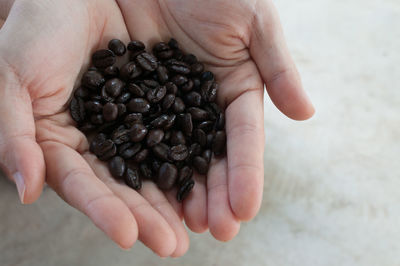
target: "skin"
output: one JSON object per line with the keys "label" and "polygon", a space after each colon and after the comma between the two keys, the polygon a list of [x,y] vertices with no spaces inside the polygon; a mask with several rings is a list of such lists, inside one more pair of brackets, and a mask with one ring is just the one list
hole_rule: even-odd
{"label": "skin", "polygon": [[[0,6],[0,17],[6,21],[0,31],[0,163],[10,179],[15,180],[23,203],[30,204],[38,198],[46,181],[67,203],[81,211],[122,248],[129,249],[138,239],[161,257],[183,255],[190,245],[182,219],[193,232],[203,232],[208,229],[215,238],[227,242],[237,234],[241,221],[251,220],[259,210],[263,187],[263,152],[264,148],[263,115],[263,88],[265,83],[269,95],[276,106],[289,117],[296,120],[303,120],[312,116],[315,111],[302,87],[299,75],[287,49],[275,8],[269,0],[205,0],[174,0],[156,1],[122,0],[118,1],[102,0],[83,1],[79,0],[18,0],[4,2]],[[198,56],[217,77],[220,87],[218,102],[226,108],[227,158],[213,159],[208,178],[194,176],[197,182],[191,195],[180,205],[175,199],[176,190],[164,194],[152,183],[145,182],[141,191],[137,192],[113,179],[104,164],[88,151],[88,143],[84,135],[76,129],[67,109],[69,99],[77,81],[90,62],[90,56],[97,48],[106,47],[109,39],[118,38],[126,43],[132,39],[143,40],[149,46],[160,40],[167,40],[172,36],[189,52]]]}

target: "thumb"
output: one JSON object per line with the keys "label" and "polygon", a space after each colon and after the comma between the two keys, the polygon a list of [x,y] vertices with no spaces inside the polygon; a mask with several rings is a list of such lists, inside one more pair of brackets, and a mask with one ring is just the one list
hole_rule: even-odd
{"label": "thumb", "polygon": [[258,1],[257,12],[253,22],[254,29],[251,36],[250,49],[251,56],[256,63],[259,70],[266,85],[267,91],[271,99],[278,109],[291,118],[297,120],[304,120],[309,118],[313,115],[315,111],[313,106],[302,86],[300,76],[287,48],[282,29],[277,12],[271,1]]}
{"label": "thumb", "polygon": [[32,110],[32,106],[29,94],[26,89],[22,87],[13,71],[9,71],[2,65],[0,65],[0,165],[9,178],[13,180],[16,184],[21,202],[25,204],[32,203],[40,196],[43,187],[45,176],[45,167],[43,153],[35,138],[35,125]]}

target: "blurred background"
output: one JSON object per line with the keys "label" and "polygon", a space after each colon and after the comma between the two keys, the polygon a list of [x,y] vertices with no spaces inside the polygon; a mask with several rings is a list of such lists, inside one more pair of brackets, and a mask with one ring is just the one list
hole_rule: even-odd
{"label": "blurred background", "polygon": [[311,120],[304,122],[291,121],[278,112],[267,97],[265,101],[265,128],[266,132],[264,197],[261,211],[253,221],[242,224],[241,231],[235,239],[227,243],[219,243],[207,233],[201,235],[191,234],[191,245],[187,255],[178,259],[160,259],[138,242],[130,252],[121,251],[82,214],[67,205],[48,187],[37,203],[23,207],[19,202],[14,185],[0,176],[0,265],[59,265],[194,265],[275,265],[400,265],[400,42],[400,0],[310,0],[306,1],[276,0],[289,46],[301,72],[304,84],[314,102],[317,112]]}

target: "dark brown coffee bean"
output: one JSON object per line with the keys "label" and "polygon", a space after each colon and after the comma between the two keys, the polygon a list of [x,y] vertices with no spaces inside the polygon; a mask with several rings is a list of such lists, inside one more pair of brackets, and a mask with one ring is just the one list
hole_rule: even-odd
{"label": "dark brown coffee bean", "polygon": [[182,131],[172,131],[171,136],[170,142],[172,146],[173,145],[186,144],[185,136],[184,135]]}
{"label": "dark brown coffee bean", "polygon": [[126,113],[127,109],[125,104],[119,103],[117,104],[118,112],[118,117],[121,117]]}
{"label": "dark brown coffee bean", "polygon": [[113,39],[109,41],[108,46],[109,49],[114,52],[115,55],[120,56],[124,55],[126,51],[126,49],[125,44],[121,41],[117,39]]}
{"label": "dark brown coffee bean", "polygon": [[206,81],[202,86],[200,92],[204,101],[209,102],[213,102],[215,101],[217,96],[218,84],[212,81]]}
{"label": "dark brown coffee bean", "polygon": [[86,88],[82,87],[79,87],[75,90],[74,95],[75,97],[79,97],[80,98],[85,99],[89,97],[89,92]]}
{"label": "dark brown coffee bean", "polygon": [[195,183],[194,180],[190,179],[189,179],[179,187],[177,194],[177,200],[178,202],[182,202],[190,193],[193,188]]}
{"label": "dark brown coffee bean", "polygon": [[131,93],[129,92],[123,92],[116,100],[117,103],[127,103],[131,98]]}
{"label": "dark brown coffee bean", "polygon": [[180,126],[182,130],[186,136],[191,136],[193,130],[193,126],[192,117],[190,113],[186,113],[184,114],[180,114],[179,117],[180,122]]}
{"label": "dark brown coffee bean", "polygon": [[207,174],[209,166],[207,162],[203,157],[197,156],[193,158],[193,165],[195,169],[196,169],[199,174],[203,175]]}
{"label": "dark brown coffee bean", "polygon": [[85,107],[85,111],[86,110],[93,113],[100,113],[102,110],[103,106],[100,101],[88,101],[84,103]]}
{"label": "dark brown coffee bean", "polygon": [[117,77],[119,74],[119,68],[117,66],[113,65],[111,66],[110,66],[104,69],[103,72],[104,76],[109,77],[107,78],[113,77]]}
{"label": "dark brown coffee bean", "polygon": [[179,49],[179,45],[177,41],[173,38],[171,38],[168,43],[168,46],[172,49]]}
{"label": "dark brown coffee bean", "polygon": [[100,145],[99,144],[98,154],[96,154],[100,160],[105,161],[107,161],[117,154],[117,150],[116,145],[111,141],[113,140],[107,140]]}
{"label": "dark brown coffee bean", "polygon": [[185,145],[181,144],[179,145],[177,145],[170,148],[169,153],[169,157],[171,160],[178,161],[184,161],[188,156],[188,149]]}
{"label": "dark brown coffee bean", "polygon": [[146,120],[146,122],[151,121],[151,120],[156,118],[160,116],[163,113],[162,110],[161,106],[158,104],[153,104],[150,109],[149,114]]}
{"label": "dark brown coffee bean", "polygon": [[202,151],[202,150],[201,146],[197,143],[193,143],[189,148],[188,153],[188,159],[191,160],[196,156],[197,156],[201,155]]}
{"label": "dark brown coffee bean", "polygon": [[180,60],[179,61],[183,60],[184,55],[183,51],[179,50],[174,50],[173,58],[176,60]]}
{"label": "dark brown coffee bean", "polygon": [[212,155],[212,151],[208,149],[209,150],[204,150],[202,154],[202,156],[207,162],[208,163],[212,162],[211,161]]}
{"label": "dark brown coffee bean", "polygon": [[178,88],[175,84],[171,82],[167,82],[165,85],[167,89],[167,93],[171,94],[175,94],[174,95],[178,92]]}
{"label": "dark brown coffee bean", "polygon": [[125,128],[125,126],[119,126],[117,129],[112,132],[111,137],[111,138],[116,145],[119,145],[129,141],[130,139],[130,130]]}
{"label": "dark brown coffee bean", "polygon": [[199,107],[201,104],[201,95],[197,92],[192,91],[185,95],[184,99],[186,104],[186,105],[194,107]]}
{"label": "dark brown coffee bean", "polygon": [[105,142],[107,140],[107,136],[105,134],[101,133],[99,133],[91,140],[89,148],[90,152],[95,153],[93,154],[98,155],[98,150],[101,144]]}
{"label": "dark brown coffee bean", "polygon": [[131,158],[141,150],[141,145],[142,144],[138,143],[133,144],[129,142],[130,143],[125,143],[118,147],[118,153],[122,158],[126,159],[130,159]]}
{"label": "dark brown coffee bean", "polygon": [[217,131],[213,140],[213,142],[212,149],[215,155],[218,156],[223,154],[225,150],[226,138],[226,136],[225,131]]}
{"label": "dark brown coffee bean", "polygon": [[192,65],[191,66],[191,74],[196,75],[198,75],[202,73],[204,69],[204,65],[202,63],[198,62],[199,63],[196,63]]}
{"label": "dark brown coffee bean", "polygon": [[103,116],[104,120],[108,122],[116,120],[116,119],[118,115],[118,108],[116,104],[112,103],[108,103],[104,105],[103,110]]}
{"label": "dark brown coffee bean", "polygon": [[205,132],[201,129],[195,129],[193,132],[193,141],[199,143],[203,148],[207,143],[207,136]]}
{"label": "dark brown coffee bean", "polygon": [[144,149],[134,155],[132,159],[132,161],[136,163],[140,163],[144,161],[148,157],[149,153],[149,150],[148,149]]}
{"label": "dark brown coffee bean", "polygon": [[192,168],[188,166],[185,166],[180,169],[177,182],[178,185],[182,185],[184,183],[188,180],[192,178],[193,174],[193,170]]}
{"label": "dark brown coffee bean", "polygon": [[140,190],[142,186],[142,183],[139,174],[138,170],[128,167],[124,176],[124,180],[127,185],[133,189],[138,190]]}
{"label": "dark brown coffee bean", "polygon": [[206,71],[202,73],[200,78],[201,78],[202,81],[212,81],[214,80],[214,76],[212,72],[208,71]]}
{"label": "dark brown coffee bean", "polygon": [[206,147],[208,148],[212,148],[214,139],[215,137],[215,133],[210,133],[208,134],[207,135],[207,140]]}
{"label": "dark brown coffee bean", "polygon": [[196,107],[192,107],[187,109],[187,110],[191,115],[193,120],[199,121],[203,121],[208,119],[208,112],[200,108]]}
{"label": "dark brown coffee bean", "polygon": [[120,68],[120,76],[125,80],[131,80],[136,78],[140,76],[143,72],[141,68],[134,62],[128,62]]}
{"label": "dark brown coffee bean", "polygon": [[170,140],[171,136],[171,131],[165,131],[164,137],[163,140],[164,142],[168,142]]}
{"label": "dark brown coffee bean", "polygon": [[143,90],[136,84],[132,83],[129,83],[127,87],[128,90],[135,96],[139,97],[143,97],[145,94]]}
{"label": "dark brown coffee bean", "polygon": [[101,68],[105,68],[114,64],[116,60],[115,55],[111,50],[103,49],[95,52],[92,57],[92,62],[95,67]]}
{"label": "dark brown coffee bean", "polygon": [[142,124],[133,124],[130,130],[130,135],[131,141],[135,142],[139,142],[143,140],[146,136],[148,132],[147,128]]}
{"label": "dark brown coffee bean", "polygon": [[128,50],[133,52],[140,51],[145,49],[145,47],[144,43],[140,41],[135,40],[130,42],[129,41],[127,48]]}
{"label": "dark brown coffee bean", "polygon": [[168,71],[166,67],[162,65],[159,65],[156,70],[158,79],[159,80],[161,84],[165,84],[168,80],[169,78]]}
{"label": "dark brown coffee bean", "polygon": [[173,58],[174,52],[171,48],[170,50],[168,50],[160,52],[157,53],[157,57],[162,60],[166,60],[171,58],[172,56]]}
{"label": "dark brown coffee bean", "polygon": [[104,122],[103,115],[101,114],[92,114],[90,117],[90,121],[91,123],[96,125],[100,125],[104,124]]}
{"label": "dark brown coffee bean", "polygon": [[103,76],[100,72],[96,71],[89,71],[85,73],[84,73],[82,77],[82,85],[92,90],[96,90],[100,88],[104,85],[105,81],[104,77]]}
{"label": "dark brown coffee bean", "polygon": [[112,78],[105,83],[105,88],[108,95],[114,98],[118,97],[121,93],[124,87],[125,87],[125,83],[121,80],[117,78]]}
{"label": "dark brown coffee bean", "polygon": [[152,129],[154,130],[150,130],[148,134],[147,133],[146,143],[148,147],[152,147],[158,144],[163,140],[164,136],[164,131],[157,129]]}
{"label": "dark brown coffee bean", "polygon": [[162,102],[162,106],[163,110],[168,110],[174,103],[175,99],[175,95],[173,94],[167,94],[164,98]]}
{"label": "dark brown coffee bean", "polygon": [[111,175],[116,178],[120,178],[123,177],[124,174],[126,169],[126,165],[124,160],[123,158],[119,156],[115,156],[110,160],[108,164]]}
{"label": "dark brown coffee bean", "polygon": [[172,82],[179,87],[188,82],[188,80],[185,76],[181,75],[176,75],[172,77],[171,82]]}
{"label": "dark brown coffee bean", "polygon": [[149,102],[145,99],[141,98],[134,98],[132,99],[131,99],[128,105],[128,108],[130,112],[141,113],[145,113],[149,111],[150,110],[150,106]]}
{"label": "dark brown coffee bean", "polygon": [[167,115],[162,115],[150,122],[150,125],[155,128],[162,128],[167,125],[169,118],[169,116]]}
{"label": "dark brown coffee bean", "polygon": [[83,124],[78,126],[78,129],[86,134],[87,133],[96,129],[96,126],[92,124],[89,122],[84,122]]}
{"label": "dark brown coffee bean", "polygon": [[139,167],[140,171],[141,174],[143,178],[151,180],[152,178],[153,180],[153,173],[150,167],[147,163],[141,163]]}
{"label": "dark brown coffee bean", "polygon": [[167,90],[165,86],[162,86],[155,88],[148,91],[146,96],[148,100],[152,103],[157,103],[161,101],[163,99],[167,92]]}
{"label": "dark brown coffee bean", "polygon": [[214,124],[215,123],[209,120],[206,121],[200,122],[197,126],[197,128],[201,129],[205,132],[207,133],[211,131],[213,128]]}
{"label": "dark brown coffee bean", "polygon": [[196,56],[192,54],[186,54],[183,59],[184,62],[190,65],[192,65],[198,62],[198,60]]}
{"label": "dark brown coffee bean", "polygon": [[[157,173],[159,169],[161,166],[162,162],[161,162],[158,160],[154,158],[153,160],[152,158],[151,166],[154,173]],[[153,176],[153,180],[155,178],[156,180],[156,176]]]}
{"label": "dark brown coffee bean", "polygon": [[106,90],[106,88],[104,85],[101,90],[101,99],[106,102],[113,102],[114,100],[114,98],[109,95],[108,94]]}
{"label": "dark brown coffee bean", "polygon": [[169,161],[169,156],[168,158],[169,150],[169,146],[163,143],[159,143],[159,144],[154,146],[152,149],[153,152],[156,157],[164,161]]}
{"label": "dark brown coffee bean", "polygon": [[132,125],[137,124],[142,124],[143,120],[142,119],[143,115],[140,113],[131,113],[127,115],[124,120],[124,124],[128,126],[128,127],[132,127]]}
{"label": "dark brown coffee bean", "polygon": [[164,60],[167,59],[171,58],[173,55],[173,51],[166,43],[162,42],[161,42],[159,43],[158,43],[153,47],[153,51],[155,55],[159,58]]}
{"label": "dark brown coffee bean", "polygon": [[74,121],[78,123],[82,123],[85,119],[86,114],[85,113],[85,107],[83,99],[82,99],[78,97],[73,97],[70,104],[70,113]]}
{"label": "dark brown coffee bean", "polygon": [[189,65],[184,62],[179,61],[175,60],[172,60],[167,66],[168,70],[169,70],[176,73],[184,75],[188,75],[190,73],[190,69]]}
{"label": "dark brown coffee bean", "polygon": [[91,93],[89,96],[89,100],[98,101],[102,101],[102,96],[100,95]]}
{"label": "dark brown coffee bean", "polygon": [[176,115],[174,114],[172,114],[168,116],[167,122],[166,122],[164,127],[163,128],[164,130],[168,130],[172,128],[174,126],[176,118]]}
{"label": "dark brown coffee bean", "polygon": [[160,168],[158,172],[157,184],[160,189],[164,190],[168,190],[172,188],[176,181],[178,175],[178,171],[175,165],[174,165],[170,163],[163,163]]}
{"label": "dark brown coffee bean", "polygon": [[143,84],[150,88],[156,88],[160,86],[160,84],[155,80],[145,79],[147,80],[143,80]]}
{"label": "dark brown coffee bean", "polygon": [[172,106],[172,110],[176,113],[178,114],[184,112],[185,108],[185,105],[183,101],[180,97],[176,97],[173,105]]}
{"label": "dark brown coffee bean", "polygon": [[150,72],[155,70],[158,66],[157,59],[152,55],[146,52],[144,52],[136,57],[136,61],[140,66],[142,68],[145,70],[150,71]]}
{"label": "dark brown coffee bean", "polygon": [[220,113],[217,117],[217,119],[215,123],[215,129],[218,130],[223,130],[225,127],[225,115],[222,113]]}
{"label": "dark brown coffee bean", "polygon": [[199,90],[201,86],[201,82],[199,78],[195,78],[191,79],[193,80],[193,85],[194,83],[193,87],[195,90]]}

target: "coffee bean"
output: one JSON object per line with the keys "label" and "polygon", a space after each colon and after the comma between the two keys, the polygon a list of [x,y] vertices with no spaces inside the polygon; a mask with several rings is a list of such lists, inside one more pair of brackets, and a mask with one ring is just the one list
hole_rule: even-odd
{"label": "coffee bean", "polygon": [[176,75],[172,77],[171,82],[172,82],[179,87],[188,82],[188,81],[187,77],[186,77],[182,75]]}
{"label": "coffee bean", "polygon": [[127,143],[125,143],[118,147],[118,153],[121,157],[125,159],[129,159],[131,158],[141,150],[141,145],[142,144],[138,143],[133,144],[129,142]]}
{"label": "coffee bean", "polygon": [[218,130],[223,130],[225,127],[225,115],[222,113],[220,113],[217,117],[215,124],[215,129]]}
{"label": "coffee bean", "polygon": [[175,95],[173,94],[167,94],[164,98],[162,102],[162,106],[163,110],[168,110],[174,103],[175,99]]}
{"label": "coffee bean", "polygon": [[118,118],[122,117],[126,112],[127,110],[126,105],[121,103],[119,103],[117,104],[118,112]]}
{"label": "coffee bean", "polygon": [[129,111],[137,113],[145,113],[149,111],[150,110],[150,106],[149,102],[145,99],[141,98],[134,98],[132,99],[131,99],[128,105],[128,107]]}
{"label": "coffee bean", "polygon": [[226,136],[225,131],[217,131],[213,140],[212,149],[215,155],[218,156],[224,153],[226,141]]}
{"label": "coffee bean", "polygon": [[115,55],[111,50],[103,49],[95,52],[92,57],[92,62],[95,67],[101,68],[105,68],[114,64],[116,60]]}
{"label": "coffee bean", "polygon": [[145,79],[144,81],[143,79],[143,84],[148,87],[151,88],[155,88],[160,87],[160,84],[155,80]]}
{"label": "coffee bean", "polygon": [[89,148],[90,152],[95,153],[93,154],[98,155],[98,150],[101,144],[105,142],[107,138],[107,136],[105,134],[101,133],[99,133],[91,140]]}
{"label": "coffee bean", "polygon": [[140,51],[145,49],[145,46],[143,42],[135,40],[136,41],[133,41],[129,42],[127,48],[128,50],[133,52]]}
{"label": "coffee bean", "polygon": [[157,129],[152,129],[154,130],[150,130],[148,134],[147,133],[146,143],[148,147],[152,147],[160,143],[162,140],[164,136],[164,131]]}
{"label": "coffee bean", "polygon": [[186,113],[184,114],[180,114],[179,116],[180,124],[181,128],[185,135],[190,136],[191,136],[193,130],[193,126],[192,117],[190,113]]}
{"label": "coffee bean", "polygon": [[106,102],[113,102],[114,100],[114,98],[107,93],[106,88],[104,85],[101,90],[101,99]]}
{"label": "coffee bean", "polygon": [[132,161],[136,163],[140,163],[144,161],[148,157],[149,153],[149,150],[148,149],[144,149],[134,155],[132,159]]}
{"label": "coffee bean", "polygon": [[150,122],[150,125],[155,128],[161,128],[167,125],[169,118],[169,116],[167,115],[162,115]]}
{"label": "coffee bean", "polygon": [[193,132],[193,141],[199,143],[202,147],[206,146],[207,142],[207,136],[205,132],[201,129],[195,129]]}
{"label": "coffee bean", "polygon": [[120,76],[125,80],[131,80],[136,78],[140,76],[143,72],[141,68],[134,62],[129,62],[125,64],[120,68]]}
{"label": "coffee bean", "polygon": [[202,96],[197,92],[192,91],[185,95],[184,99],[186,104],[186,105],[194,107],[198,107],[202,104],[201,103]]}
{"label": "coffee bean", "polygon": [[107,161],[117,154],[117,150],[116,145],[111,141],[113,140],[107,140],[101,144],[98,150],[98,154],[96,154],[100,160],[105,161]]}
{"label": "coffee bean", "polygon": [[198,62],[199,63],[196,63],[192,65],[191,66],[191,74],[196,75],[198,75],[202,73],[204,69],[204,65],[203,64]]}
{"label": "coffee bean", "polygon": [[163,127],[164,130],[168,130],[170,129],[174,126],[176,118],[176,115],[175,114],[171,114],[170,116],[169,114],[167,121]]}
{"label": "coffee bean", "polygon": [[192,54],[186,54],[183,59],[183,61],[187,64],[191,65],[194,64],[198,62],[198,60],[196,56]]}
{"label": "coffee bean", "polygon": [[163,99],[167,92],[167,90],[165,86],[162,86],[155,88],[148,91],[146,96],[148,100],[152,103],[157,103],[161,101]]}
{"label": "coffee bean", "polygon": [[212,81],[214,80],[214,76],[212,72],[208,71],[206,71],[202,73],[200,78],[201,78],[202,81]]}
{"label": "coffee bean", "polygon": [[213,145],[214,140],[215,136],[215,134],[214,133],[210,133],[208,134],[207,135],[207,139],[206,146],[207,148],[211,148]]}
{"label": "coffee bean", "polygon": [[104,124],[104,122],[103,115],[101,114],[94,114],[90,116],[90,121],[91,123],[96,125],[100,125]]}
{"label": "coffee bean", "polygon": [[181,161],[185,160],[188,156],[188,150],[186,146],[182,144],[178,145],[177,145],[170,148],[169,153],[169,158],[172,160],[177,161]]}
{"label": "coffee bean", "polygon": [[164,190],[168,190],[172,188],[176,181],[178,173],[176,166],[170,163],[163,163],[160,168],[158,172],[157,184],[160,189]]}
{"label": "coffee bean", "polygon": [[82,123],[85,119],[86,114],[85,113],[85,107],[83,99],[82,99],[78,97],[73,97],[70,104],[70,113],[74,121],[78,123]]}
{"label": "coffee bean", "polygon": [[150,167],[147,163],[141,163],[139,167],[140,171],[141,174],[143,178],[148,179],[152,179],[153,177],[153,173]]}
{"label": "coffee bean", "polygon": [[[160,168],[162,163],[158,160],[157,159],[153,159],[151,163],[151,165],[153,172],[158,172],[159,168]],[[153,178],[157,179],[156,176],[153,176]]]}
{"label": "coffee bean", "polygon": [[197,156],[193,158],[193,165],[199,174],[204,175],[207,173],[208,169],[209,166],[207,162],[203,157]]}
{"label": "coffee bean", "polygon": [[125,54],[126,50],[125,44],[121,41],[117,39],[112,39],[108,44],[108,48],[112,51],[113,51],[115,55],[121,56]]}
{"label": "coffee bean", "polygon": [[117,103],[127,103],[131,98],[131,93],[129,92],[123,92],[116,100]]}
{"label": "coffee bean", "polygon": [[80,87],[76,89],[74,93],[74,96],[80,98],[84,99],[88,98],[89,94],[89,92],[86,88],[82,87]]}
{"label": "coffee bean", "polygon": [[206,121],[200,122],[197,126],[198,129],[201,129],[207,133],[211,131],[213,129],[214,123],[213,121],[208,120]]}
{"label": "coffee bean", "polygon": [[209,102],[213,102],[216,100],[218,88],[218,84],[214,82],[208,81],[206,82],[205,82],[201,88],[200,92],[204,101]]}
{"label": "coffee bean", "polygon": [[132,83],[129,83],[127,87],[128,90],[135,96],[139,97],[143,97],[145,94],[143,90],[136,84]]}
{"label": "coffee bean", "polygon": [[184,184],[187,180],[191,179],[193,175],[193,170],[192,168],[188,166],[184,166],[179,170],[178,181],[177,179],[177,184],[180,185]]}
{"label": "coffee bean", "polygon": [[188,75],[190,73],[190,69],[189,65],[184,62],[179,61],[175,60],[172,60],[167,66],[168,70],[176,73],[184,75]]}
{"label": "coffee bean", "polygon": [[191,79],[193,80],[193,85],[194,83],[193,87],[195,90],[199,90],[201,86],[201,82],[199,78],[195,78]]}
{"label": "coffee bean", "polygon": [[202,156],[207,162],[208,163],[212,162],[211,161],[212,153],[212,151],[208,149],[206,150],[204,150],[202,154]]}
{"label": "coffee bean", "polygon": [[199,121],[203,121],[207,119],[209,115],[208,116],[208,112],[200,108],[196,107],[191,107],[186,110],[191,114],[193,120]]}
{"label": "coffee bean", "polygon": [[183,60],[184,55],[183,51],[179,50],[174,50],[173,58],[176,60]]}
{"label": "coffee bean", "polygon": [[135,142],[139,142],[143,140],[146,136],[148,132],[147,128],[142,124],[133,124],[130,130],[130,135],[131,141]]}
{"label": "coffee bean", "polygon": [[165,85],[167,89],[167,93],[176,95],[177,91],[178,93],[178,88],[175,84],[171,82],[167,82]]}
{"label": "coffee bean", "polygon": [[108,95],[114,98],[118,97],[121,93],[124,87],[125,87],[125,83],[121,80],[117,78],[112,78],[105,83],[105,88]]}
{"label": "coffee bean", "polygon": [[127,115],[124,120],[124,124],[128,126],[128,127],[132,127],[132,125],[137,124],[142,124],[143,120],[142,119],[143,115],[140,113],[131,113]]}
{"label": "coffee bean", "polygon": [[127,185],[133,189],[138,190],[140,190],[142,186],[142,183],[137,169],[135,169],[128,167],[124,176],[124,180]]}
{"label": "coffee bean", "polygon": [[179,187],[177,194],[177,200],[178,202],[182,202],[189,194],[193,188],[195,183],[194,182],[192,179],[189,179]]}
{"label": "coffee bean", "polygon": [[179,114],[180,113],[184,112],[185,108],[185,105],[183,101],[180,97],[176,97],[173,106],[172,104],[172,109],[174,112]]}
{"label": "coffee bean", "polygon": [[84,123],[78,126],[78,129],[83,132],[85,133],[89,133],[91,131],[95,130],[96,128],[97,127],[89,122],[84,122]]}
{"label": "coffee bean", "polygon": [[160,143],[151,148],[155,156],[160,159],[164,161],[169,161],[169,156],[168,158],[169,150],[169,146],[163,143]]}
{"label": "coffee bean", "polygon": [[172,49],[179,49],[179,45],[177,41],[173,38],[171,38],[168,43],[168,46]]}
{"label": "coffee bean", "polygon": [[120,178],[124,175],[126,167],[126,166],[125,162],[123,158],[119,156],[115,156],[110,160],[108,165],[109,167],[110,173],[116,178]]}
{"label": "coffee bean", "polygon": [[170,141],[171,145],[173,145],[186,144],[185,136],[184,135],[182,131],[174,131],[171,133],[171,137]]}
{"label": "coffee bean", "polygon": [[112,103],[108,103],[104,105],[103,110],[103,114],[104,120],[108,122],[113,121],[117,118],[118,114],[118,108],[116,104]]}
{"label": "coffee bean", "polygon": [[105,82],[105,80],[103,76],[100,72],[96,71],[89,71],[83,74],[81,82],[82,82],[82,85],[92,90],[96,90],[102,87]]}
{"label": "coffee bean", "polygon": [[111,137],[111,138],[116,145],[119,145],[129,141],[130,139],[130,130],[125,128],[125,126],[121,126],[112,132]]}
{"label": "coffee bean", "polygon": [[103,71],[104,76],[109,77],[107,78],[117,77],[119,74],[119,68],[117,66],[113,65],[112,66],[106,67]]}
{"label": "coffee bean", "polygon": [[158,78],[159,81],[163,84],[164,84],[168,81],[169,77],[167,68],[165,66],[159,65],[156,70]]}
{"label": "coffee bean", "polygon": [[155,70],[156,69],[158,65],[157,60],[155,57],[150,54],[146,52],[144,52],[136,57],[136,62],[145,70],[150,71],[150,72]]}
{"label": "coffee bean", "polygon": [[100,101],[88,101],[84,103],[85,107],[85,111],[86,110],[93,113],[98,113],[102,111],[103,107],[103,106]]}

